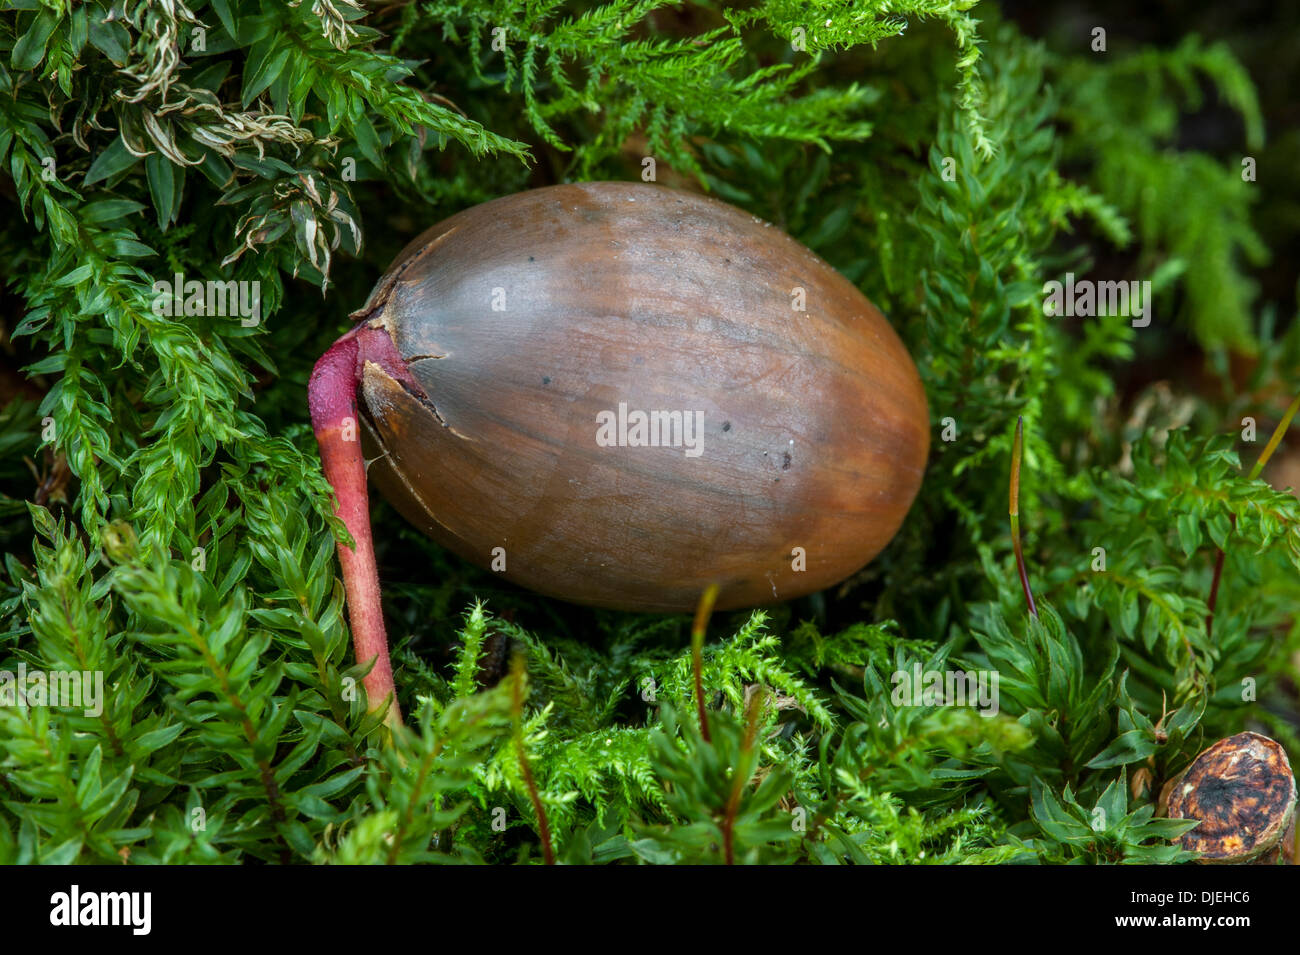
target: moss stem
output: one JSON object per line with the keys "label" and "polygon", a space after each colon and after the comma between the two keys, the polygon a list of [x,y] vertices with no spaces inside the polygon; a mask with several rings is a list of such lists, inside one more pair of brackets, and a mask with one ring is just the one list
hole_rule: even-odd
{"label": "moss stem", "polygon": [[521,773],[538,821],[539,838],[541,842],[545,865],[556,865],[548,817],[526,752],[523,725],[523,704],[525,695],[526,679],[523,653],[513,656],[511,667],[511,676],[513,732]]}
{"label": "moss stem", "polygon": [[710,584],[703,593],[697,606],[692,629],[692,659],[694,678],[696,704],[702,738],[707,742],[711,742],[705,706],[702,673],[702,648],[707,627],[718,593],[718,584]]}

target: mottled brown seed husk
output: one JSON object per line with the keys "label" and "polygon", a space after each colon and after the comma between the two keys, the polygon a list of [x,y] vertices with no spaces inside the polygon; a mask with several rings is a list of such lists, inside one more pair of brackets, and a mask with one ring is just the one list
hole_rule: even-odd
{"label": "mottled brown seed husk", "polygon": [[[550,187],[499,199],[454,215],[410,244],[357,315],[387,330],[425,394],[414,394],[377,365],[367,365],[362,384],[373,482],[409,521],[465,559],[489,568],[495,547],[505,548],[506,578],[544,594],[584,604],[643,611],[690,611],[709,582],[720,583],[719,608],[754,606],[807,594],[842,580],[872,559],[895,534],[917,493],[928,454],[929,424],[925,395],[913,361],[881,313],[828,264],[771,225],[715,200],[643,184],[590,183]],[[703,412],[702,455],[690,458],[681,447],[600,447],[596,441],[598,411],[616,411],[622,401],[629,410]],[[806,552],[806,570],[791,566],[796,546]],[[802,288],[807,311],[791,306]]]}
{"label": "mottled brown seed husk", "polygon": [[1169,788],[1168,817],[1199,820],[1201,824],[1179,838],[1184,848],[1201,853],[1200,861],[1210,863],[1247,863],[1275,847],[1293,819],[1297,795],[1294,777],[1286,753],[1279,743],[1257,733],[1244,732],[1217,742],[1202,752],[1182,776]]}

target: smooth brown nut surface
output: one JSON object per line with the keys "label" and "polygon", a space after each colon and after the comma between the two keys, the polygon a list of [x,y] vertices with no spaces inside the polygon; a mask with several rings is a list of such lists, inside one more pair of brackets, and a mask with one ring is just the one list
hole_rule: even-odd
{"label": "smooth brown nut surface", "polygon": [[[361,381],[374,483],[408,520],[459,555],[486,568],[504,557],[506,578],[536,591],[569,601],[628,610],[691,610],[709,581],[719,583],[721,609],[780,601],[831,586],[869,562],[895,534],[918,490],[928,454],[929,424],[925,394],[911,358],[880,312],[830,266],[775,227],[720,201],[637,183],[586,183],[545,188],[498,199],[459,213],[424,233],[396,261],[357,316],[387,330],[424,396],[369,363]],[[677,412],[703,421],[697,451],[679,430],[677,446],[601,446],[598,414],[618,416],[622,404],[628,413]],[[807,569],[796,570],[796,548],[803,548]]]}

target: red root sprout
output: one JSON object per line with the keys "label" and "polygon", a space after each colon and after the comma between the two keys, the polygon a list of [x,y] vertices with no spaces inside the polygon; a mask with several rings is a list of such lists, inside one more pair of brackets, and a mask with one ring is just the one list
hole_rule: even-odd
{"label": "red root sprout", "polygon": [[366,466],[360,442],[357,395],[367,364],[371,364],[422,394],[381,322],[367,320],[341,337],[316,363],[308,385],[308,398],[314,432],[318,441],[324,473],[337,495],[336,513],[354,539],[355,547],[337,544],[357,661],[374,663],[363,683],[372,711],[386,706],[385,722],[394,727],[401,723],[381,606],[379,582],[369,515]]}

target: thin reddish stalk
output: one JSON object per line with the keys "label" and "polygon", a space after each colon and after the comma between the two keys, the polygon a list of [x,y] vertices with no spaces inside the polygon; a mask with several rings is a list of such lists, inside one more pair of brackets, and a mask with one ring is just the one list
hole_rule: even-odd
{"label": "thin reddish stalk", "polygon": [[308,386],[309,404],[325,477],[335,490],[337,501],[335,512],[354,540],[352,548],[340,542],[337,548],[345,585],[349,615],[357,662],[374,662],[363,683],[372,712],[386,706],[385,722],[393,727],[401,723],[382,613],[378,573],[369,516],[366,470],[360,443],[356,399],[358,369],[365,353],[359,327],[340,338],[316,364]]}
{"label": "thin reddish stalk", "polygon": [[725,865],[734,865],[734,827],[744,789],[752,773],[749,766],[749,757],[753,753],[759,726],[759,719],[764,699],[764,692],[760,687],[751,697],[746,714],[746,729],[727,804],[724,809],[723,821],[721,825]]}
{"label": "thin reddish stalk", "polygon": [[717,584],[710,584],[703,593],[698,604],[692,627],[692,657],[696,703],[702,738],[707,742],[711,742],[710,733],[707,721],[702,676],[702,648],[708,622],[717,598],[718,588]]}
{"label": "thin reddish stalk", "polygon": [[[1215,611],[1225,559],[1225,551],[1221,548],[1217,548],[1216,557],[1209,596],[1207,602],[1207,614],[1205,623],[1207,639],[1212,638],[1212,629]],[[1236,514],[1230,516],[1230,527],[1235,530]]]}
{"label": "thin reddish stalk", "polygon": [[548,818],[526,753],[523,729],[523,708],[525,681],[525,668],[522,654],[517,654],[512,661],[512,708],[514,727],[514,736],[520,767],[528,794],[538,820],[539,835],[542,845],[544,862],[547,866],[556,864]]}

